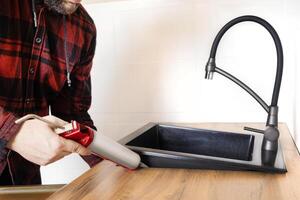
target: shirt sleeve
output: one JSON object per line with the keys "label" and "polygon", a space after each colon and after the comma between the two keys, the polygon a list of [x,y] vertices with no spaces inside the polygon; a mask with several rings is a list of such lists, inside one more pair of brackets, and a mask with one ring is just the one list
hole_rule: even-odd
{"label": "shirt sleeve", "polygon": [[15,121],[17,118],[13,113],[5,111],[0,105],[0,175],[1,175],[6,165],[7,159],[6,159],[8,151],[6,147],[8,141],[16,135],[21,125],[17,124],[15,124]]}
{"label": "shirt sleeve", "polygon": [[[80,123],[88,126],[96,130],[97,130],[88,112],[91,105],[91,79],[90,75],[92,64],[93,59],[95,51],[96,41],[96,33],[92,39],[91,39],[88,50],[84,54],[81,59],[79,63],[74,66],[71,73],[71,87],[69,87],[66,82],[62,90],[56,99],[51,105],[51,113],[56,116],[66,121],[74,120]],[[85,161],[92,167],[103,159],[100,158],[92,155],[93,156],[82,156]]]}

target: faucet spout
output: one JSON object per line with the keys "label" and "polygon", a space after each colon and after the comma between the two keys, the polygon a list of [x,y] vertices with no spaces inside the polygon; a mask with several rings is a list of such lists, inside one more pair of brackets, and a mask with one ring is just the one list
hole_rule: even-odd
{"label": "faucet spout", "polygon": [[276,47],[277,57],[277,68],[276,75],[271,104],[271,106],[277,106],[280,89],[282,77],[283,69],[283,51],[281,42],[279,37],[275,29],[268,22],[263,19],[256,16],[248,15],[244,16],[242,16],[234,19],[229,22],[220,30],[215,39],[212,46],[210,53],[210,59],[208,60],[215,60],[217,49],[220,42],[220,41],[225,33],[233,26],[239,23],[247,21],[254,22],[259,24],[266,28],[267,30],[271,35],[274,41]]}

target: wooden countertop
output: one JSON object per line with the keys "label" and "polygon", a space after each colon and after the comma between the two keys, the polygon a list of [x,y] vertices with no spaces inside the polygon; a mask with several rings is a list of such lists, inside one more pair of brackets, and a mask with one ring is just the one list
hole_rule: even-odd
{"label": "wooden countertop", "polygon": [[[48,199],[66,199],[94,200],[98,199],[105,200],[192,200],[205,199],[222,200],[226,199],[233,200],[260,200],[264,199],[281,200],[300,200],[300,161],[298,152],[288,130],[287,126],[281,123],[279,127],[281,134],[280,139],[284,154],[288,171],[286,174],[270,174],[255,172],[218,171],[177,169],[140,169],[136,171],[129,171],[117,166],[109,161],[105,161],[97,165],[78,178],[49,197]],[[180,124],[192,127],[226,131],[243,132],[244,125],[263,129],[264,125],[255,123],[242,124],[238,123],[205,123],[201,124]]]}
{"label": "wooden countertop", "polygon": [[64,185],[34,185],[30,186],[14,186],[0,187],[0,199],[3,200],[44,200],[48,197],[53,193],[63,186]]}

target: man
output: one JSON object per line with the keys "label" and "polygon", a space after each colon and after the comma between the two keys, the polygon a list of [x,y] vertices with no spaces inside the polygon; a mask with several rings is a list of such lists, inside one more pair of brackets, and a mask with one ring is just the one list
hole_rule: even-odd
{"label": "man", "polygon": [[[40,184],[41,180],[39,171],[40,165],[47,165],[73,152],[80,153],[91,166],[100,161],[100,159],[90,155],[90,151],[76,142],[59,137],[47,124],[37,120],[29,120],[21,125],[14,124],[15,120],[27,114],[32,113],[42,116],[56,123],[63,124],[67,121],[74,120],[94,128],[93,122],[87,112],[91,104],[91,90],[90,75],[96,42],[96,29],[92,20],[80,4],[81,0],[8,0],[1,1],[0,12],[0,185],[15,185]],[[59,118],[48,116],[50,106],[52,114]]]}

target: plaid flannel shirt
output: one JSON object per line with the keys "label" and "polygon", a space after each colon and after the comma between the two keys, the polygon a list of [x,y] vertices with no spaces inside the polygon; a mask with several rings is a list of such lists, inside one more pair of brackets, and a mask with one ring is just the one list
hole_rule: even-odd
{"label": "plaid flannel shirt", "polygon": [[[33,113],[42,116],[48,115],[50,105],[51,107],[51,113],[56,116],[67,121],[74,120],[89,126],[95,129],[93,122],[88,113],[91,103],[91,88],[90,75],[96,42],[96,29],[92,19],[81,5],[72,15],[66,15],[67,45],[72,85],[70,89],[66,82],[66,62],[64,48],[64,36],[63,15],[59,14],[54,11],[49,11],[42,1],[35,0],[37,23],[37,28],[34,24],[32,0],[2,0],[0,6],[0,186],[4,179],[4,171],[8,171],[13,184],[38,184],[41,182],[40,177],[39,166],[36,165],[26,160],[14,151],[10,151],[6,147],[7,142],[18,132],[20,125],[17,125],[13,122],[18,118],[29,113]],[[83,158],[92,166],[101,159],[91,156]]]}

